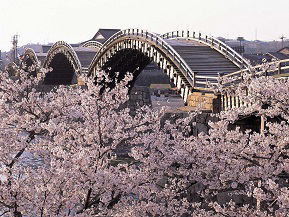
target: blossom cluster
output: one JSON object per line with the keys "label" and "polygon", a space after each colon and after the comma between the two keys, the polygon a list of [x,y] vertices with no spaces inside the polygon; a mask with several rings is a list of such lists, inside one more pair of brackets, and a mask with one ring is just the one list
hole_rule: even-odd
{"label": "blossom cluster", "polygon": [[[289,82],[285,80],[278,80],[271,77],[260,77],[240,84],[234,93],[241,99],[247,102],[250,106],[233,109],[219,114],[220,121],[209,123],[210,129],[208,134],[201,133],[197,136],[191,135],[194,117],[200,115],[198,111],[192,112],[185,118],[173,119],[164,119],[165,108],[159,111],[146,106],[142,107],[132,116],[128,108],[121,107],[128,98],[127,84],[133,77],[128,75],[111,89],[102,84],[97,84],[89,78],[82,78],[87,82],[85,87],[60,86],[48,92],[39,91],[46,72],[42,70],[37,78],[18,68],[18,79],[11,78],[7,72],[0,72],[0,135],[0,216],[161,216],[286,216],[289,212],[289,150],[289,118],[288,114],[289,98]],[[253,116],[265,118],[266,126],[263,131],[255,132],[249,130],[243,131],[239,128],[231,129],[230,125],[242,117]],[[99,80],[110,82],[108,76],[103,72],[98,72]]]}

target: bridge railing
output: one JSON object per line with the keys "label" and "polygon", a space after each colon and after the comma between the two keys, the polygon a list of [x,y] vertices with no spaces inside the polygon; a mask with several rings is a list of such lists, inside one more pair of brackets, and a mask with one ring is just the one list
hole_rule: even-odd
{"label": "bridge railing", "polygon": [[101,48],[103,44],[97,41],[89,41],[85,42],[85,43],[80,46],[82,47],[90,47],[100,49]]}
{"label": "bridge railing", "polygon": [[195,75],[195,78],[200,80],[200,79],[204,81],[199,81],[195,80],[195,85],[196,85],[195,89],[200,89],[207,90],[211,91],[212,90],[212,86],[217,86],[219,84],[218,81],[218,77],[210,76],[205,76]]}
{"label": "bridge railing", "polygon": [[37,56],[35,52],[32,48],[25,48],[24,56],[24,60],[25,60],[29,57],[35,65],[39,64],[39,61]]}
{"label": "bridge railing", "polygon": [[249,69],[245,69],[241,70],[222,76],[223,79],[222,84],[227,84],[231,82],[238,82],[242,80],[244,74],[250,74],[255,77],[264,76],[278,76],[282,77],[282,74],[288,74],[289,72],[289,58],[284,60],[268,62],[252,67],[251,67],[250,71]]}
{"label": "bridge railing", "polygon": [[221,53],[230,60],[234,63],[241,69],[250,69],[251,65],[249,62],[238,53],[225,43],[214,37],[206,35],[202,35],[201,33],[191,32],[187,30],[188,31],[177,31],[169,32],[165,34],[162,35],[162,38],[166,39],[175,38],[182,38],[190,40],[195,40],[205,44],[211,47]]}
{"label": "bridge railing", "polygon": [[196,81],[197,84],[201,84],[205,85],[205,88],[208,89],[212,88],[213,86],[222,85],[229,87],[232,84],[237,84],[243,80],[245,75],[252,77],[269,76],[274,76],[278,78],[287,77],[289,77],[289,59],[284,60],[268,62],[252,67],[249,69],[244,69],[225,75],[220,75],[219,73],[218,77],[200,76],[195,76],[195,78],[201,78],[207,80],[204,82],[200,82]]}
{"label": "bridge railing", "polygon": [[[51,48],[49,49],[47,53],[48,53],[44,63],[43,66],[46,69],[51,62],[53,57],[58,53],[63,53],[69,61],[73,66],[76,73],[78,75],[82,73],[82,67],[79,59],[77,55],[72,46],[64,41],[57,41],[57,42],[53,44]],[[57,49],[61,49],[59,50],[57,52]],[[66,52],[67,51],[69,52]]]}
{"label": "bridge railing", "polygon": [[[241,82],[244,77],[245,73],[246,74],[251,77],[248,78],[264,76],[273,76],[277,78],[277,79],[288,78],[289,76],[289,58],[284,60],[268,62],[252,67],[251,72],[247,69],[240,70],[236,72],[226,75],[222,76],[222,77],[219,81],[221,85],[230,87],[229,86],[233,83],[235,84]],[[245,106],[247,107],[251,105],[249,102],[249,104],[240,100],[239,97],[238,97],[226,93],[221,96],[221,104],[222,110],[226,110],[231,109],[236,107]]]}
{"label": "bridge railing", "polygon": [[158,34],[139,29],[126,29],[118,32],[111,36],[103,45],[97,53],[92,61],[92,63],[89,67],[89,72],[91,73],[93,68],[97,64],[98,60],[104,52],[108,49],[111,44],[121,38],[129,37],[146,41],[165,51],[165,54],[171,58],[178,66],[181,71],[193,88],[195,79],[194,78],[194,73],[180,55]]}

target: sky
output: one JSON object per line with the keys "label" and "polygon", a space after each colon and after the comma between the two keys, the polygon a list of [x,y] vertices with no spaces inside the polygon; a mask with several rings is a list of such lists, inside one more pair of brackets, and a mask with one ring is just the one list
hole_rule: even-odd
{"label": "sky", "polygon": [[28,43],[52,43],[61,40],[71,43],[78,43],[92,38],[99,28],[115,28],[119,29],[138,28],[161,34],[171,31],[178,30],[187,30],[199,32],[217,37],[221,36],[227,38],[235,39],[240,36],[248,40],[278,40],[283,35],[289,39],[289,14],[288,10],[289,6],[289,0],[0,0],[0,50],[7,51],[11,49],[11,40],[14,34],[19,34],[19,47]]}

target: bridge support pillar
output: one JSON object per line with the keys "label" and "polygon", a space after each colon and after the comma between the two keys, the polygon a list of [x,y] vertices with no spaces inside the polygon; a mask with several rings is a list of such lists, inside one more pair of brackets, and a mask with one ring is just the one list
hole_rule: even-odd
{"label": "bridge support pillar", "polygon": [[193,92],[188,96],[187,101],[188,106],[192,107],[196,107],[203,103],[201,110],[208,110],[214,113],[216,113],[220,112],[221,104],[221,97],[220,95],[216,95],[212,93]]}
{"label": "bridge support pillar", "polygon": [[264,134],[265,128],[265,119],[264,115],[261,115],[261,120],[260,133],[263,134]]}

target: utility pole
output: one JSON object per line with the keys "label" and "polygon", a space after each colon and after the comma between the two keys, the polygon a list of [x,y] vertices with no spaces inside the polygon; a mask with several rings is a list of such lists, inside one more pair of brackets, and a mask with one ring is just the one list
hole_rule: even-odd
{"label": "utility pole", "polygon": [[283,33],[282,36],[280,38],[282,41],[282,45],[281,50],[283,47],[283,41],[286,37],[283,36]]}
{"label": "utility pole", "polygon": [[13,61],[17,66],[18,62],[18,56],[17,58],[18,50],[18,39],[19,35],[17,34],[13,36],[12,41],[11,41],[13,46],[12,49],[13,54],[12,52],[12,59]]}
{"label": "utility pole", "polygon": [[2,63],[3,65],[2,58],[2,54],[0,49],[0,70],[2,70]]}

